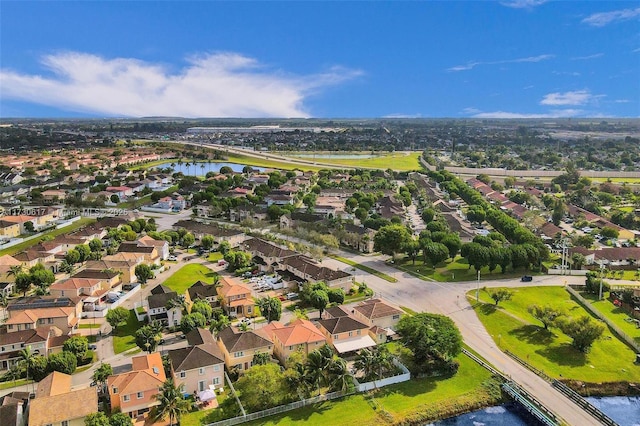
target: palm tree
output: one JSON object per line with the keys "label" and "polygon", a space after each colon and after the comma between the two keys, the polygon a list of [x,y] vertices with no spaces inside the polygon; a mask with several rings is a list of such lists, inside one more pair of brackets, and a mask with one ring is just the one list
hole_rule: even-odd
{"label": "palm tree", "polygon": [[182,396],[184,385],[182,384],[176,387],[172,378],[168,378],[160,388],[158,393],[153,397],[160,403],[155,410],[155,420],[160,420],[169,417],[169,426],[173,425],[175,420],[178,425],[182,416],[182,415],[190,411],[192,407],[192,402]]}
{"label": "palm tree", "polygon": [[22,264],[20,265],[16,265],[10,266],[9,270],[7,272],[7,276],[13,276],[14,278],[18,276],[21,272],[22,273],[24,268]]}
{"label": "palm tree", "polygon": [[245,332],[249,330],[249,324],[246,322],[242,321],[238,324],[238,328],[241,332]]}
{"label": "palm tree", "polygon": [[204,163],[202,163],[201,162],[200,167],[202,171],[203,176],[204,175],[204,171],[205,167]]}
{"label": "palm tree", "polygon": [[230,325],[230,321],[228,317],[225,315],[221,315],[218,319],[214,319],[211,323],[209,328],[211,332],[216,334],[222,330]]}
{"label": "palm tree", "polygon": [[334,355],[332,350],[328,345],[324,345],[323,347],[310,353],[307,358],[305,366],[305,381],[311,386],[317,389],[320,394],[320,388],[322,384],[327,382],[327,369],[332,362],[333,356]]}
{"label": "palm tree", "polygon": [[331,362],[328,368],[329,387],[333,391],[340,391],[344,392],[348,390],[353,386],[352,375],[348,369],[346,361],[343,358],[335,357]]}
{"label": "palm tree", "polygon": [[28,346],[19,352],[20,362],[24,363],[26,367],[26,376],[27,382],[29,379],[29,373],[33,366],[34,359],[37,355],[33,353],[30,346]]}
{"label": "palm tree", "polygon": [[3,321],[7,318],[5,318],[6,314],[6,307],[8,306],[9,300],[9,299],[6,293],[2,292],[0,292],[0,307],[4,308],[3,309],[3,318],[0,319]]}
{"label": "palm tree", "polygon": [[377,367],[375,364],[375,358],[372,351],[367,348],[363,348],[365,349],[360,350],[354,363],[354,368],[359,372],[363,372],[364,379],[368,381],[375,378]]}
{"label": "palm tree", "polygon": [[190,171],[191,163],[187,161],[185,165],[187,169],[188,173],[186,174],[190,174]]}
{"label": "palm tree", "polygon": [[358,355],[354,364],[357,371],[361,371],[363,373],[364,379],[369,381],[381,379],[383,378],[385,373],[391,369],[393,365],[393,359],[387,347],[383,345],[379,345],[371,349],[367,348],[361,350]]}

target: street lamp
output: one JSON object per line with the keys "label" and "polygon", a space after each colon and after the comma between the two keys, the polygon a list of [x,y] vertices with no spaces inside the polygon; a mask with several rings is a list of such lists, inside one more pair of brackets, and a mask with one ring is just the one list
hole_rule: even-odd
{"label": "street lamp", "polygon": [[604,263],[600,263],[600,279],[599,292],[599,296],[598,300],[602,300],[602,293],[603,281],[603,277]]}
{"label": "street lamp", "polygon": [[480,270],[478,270],[477,273],[477,282],[476,297],[476,301],[478,304],[479,300],[479,293],[480,275]]}

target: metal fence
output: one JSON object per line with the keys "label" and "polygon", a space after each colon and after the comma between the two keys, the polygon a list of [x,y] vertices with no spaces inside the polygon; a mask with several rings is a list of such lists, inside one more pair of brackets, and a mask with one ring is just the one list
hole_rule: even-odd
{"label": "metal fence", "polygon": [[571,295],[575,297],[578,302],[590,312],[607,324],[614,333],[622,340],[626,343],[636,351],[636,353],[640,353],[640,345],[630,336],[623,331],[614,323],[595,308],[575,290],[569,286],[566,287],[566,289]]}

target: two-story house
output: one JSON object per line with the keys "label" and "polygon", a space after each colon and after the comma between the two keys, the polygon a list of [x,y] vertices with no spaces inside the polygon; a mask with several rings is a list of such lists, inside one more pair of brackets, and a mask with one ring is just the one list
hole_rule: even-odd
{"label": "two-story house", "polygon": [[208,284],[201,281],[198,281],[188,288],[185,296],[187,304],[190,306],[197,300],[205,300],[213,307],[219,306],[218,295],[218,287],[212,284]]}
{"label": "two-story house", "polygon": [[84,419],[90,414],[97,412],[98,408],[98,396],[96,387],[90,387],[72,391],[72,380],[70,375],[57,372],[53,372],[39,382],[35,394],[35,398],[30,402],[28,426],[84,426]]}
{"label": "two-story house", "polygon": [[157,250],[154,246],[147,246],[141,245],[137,242],[122,242],[118,249],[119,253],[129,253],[141,256],[143,257],[145,263],[150,264],[160,265],[160,256]]}
{"label": "two-story house", "polygon": [[149,236],[144,236],[138,239],[138,245],[148,247],[155,247],[159,256],[161,260],[167,260],[170,254],[169,247],[169,243],[164,240],[157,240]]}
{"label": "two-story house", "polygon": [[81,299],[76,297],[65,297],[35,296],[17,300],[9,304],[8,308],[9,317],[6,323],[8,333],[33,329],[37,327],[55,327],[60,330],[62,334],[69,335],[75,331],[82,311],[82,306]]}
{"label": "two-story house", "polygon": [[[399,309],[380,299],[370,299],[360,303],[353,307],[352,313],[353,317],[371,326],[386,331],[386,336],[389,338],[395,335],[395,328],[404,313]],[[379,344],[384,341],[378,341]],[[377,335],[378,333],[373,333]]]}
{"label": "two-story house", "polygon": [[155,398],[166,379],[160,353],[156,352],[147,355],[132,357],[132,371],[111,376],[107,380],[107,384],[110,400],[112,412],[117,411],[123,412],[133,418],[138,418],[143,416],[155,406],[161,404]]}
{"label": "two-story house", "polygon": [[317,321],[318,327],[328,341],[336,350],[340,354],[354,352],[363,348],[376,346],[376,342],[369,334],[370,326],[348,315],[326,319],[321,319]]}
{"label": "two-story house", "polygon": [[182,311],[183,307],[180,304],[172,303],[179,300],[179,295],[175,292],[162,285],[158,285],[152,289],[151,293],[147,299],[147,303],[148,307],[147,312],[149,316],[150,320],[159,321],[169,326],[175,326],[179,325],[182,319]]}
{"label": "two-story house", "polygon": [[201,392],[212,387],[220,388],[224,386],[224,356],[210,332],[204,329],[196,329],[187,334],[187,339],[189,346],[185,348],[169,350],[168,355],[171,362],[172,373],[174,377],[177,386],[184,385],[184,390],[188,392],[192,391],[197,392]]}
{"label": "two-story house", "polygon": [[71,278],[56,282],[49,287],[50,295],[56,297],[61,297],[70,296],[74,297],[89,296],[100,296],[110,290],[111,286],[105,281],[100,279],[80,278],[71,277]]}
{"label": "two-story house", "polygon": [[17,260],[13,257],[9,255],[2,255],[0,258],[0,282],[15,282],[15,275],[10,272],[12,267],[18,267],[23,266],[21,262]]}
{"label": "two-story house", "polygon": [[253,316],[255,308],[255,303],[251,295],[251,290],[247,287],[234,279],[229,277],[220,277],[220,283],[221,285],[218,289],[218,293],[221,299],[221,305],[230,317],[240,317]]}
{"label": "two-story house", "polygon": [[49,329],[45,328],[32,329],[9,333],[0,333],[0,370],[7,370],[17,363],[21,360],[20,352],[28,347],[32,353],[47,355],[49,335]]}
{"label": "two-story house", "polygon": [[260,329],[259,330],[242,332],[232,327],[227,327],[218,333],[217,338],[218,345],[223,353],[226,366],[229,370],[235,368],[240,371],[248,370],[253,365],[253,358],[256,353],[264,353],[273,354],[273,344],[268,335]]}
{"label": "two-story house", "polygon": [[307,355],[327,343],[326,338],[314,324],[307,320],[301,319],[296,319],[288,324],[284,325],[276,321],[270,323],[261,329],[272,339],[274,348],[273,353],[284,366],[290,355],[296,352],[300,352]]}

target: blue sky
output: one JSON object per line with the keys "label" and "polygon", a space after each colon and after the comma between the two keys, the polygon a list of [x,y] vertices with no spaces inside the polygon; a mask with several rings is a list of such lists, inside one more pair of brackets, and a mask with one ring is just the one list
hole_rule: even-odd
{"label": "blue sky", "polygon": [[100,1],[60,2],[1,1],[0,9],[0,117],[101,117],[105,116],[272,117],[640,117],[640,2],[507,0],[503,2],[478,1],[432,2],[301,1],[273,2]]}

